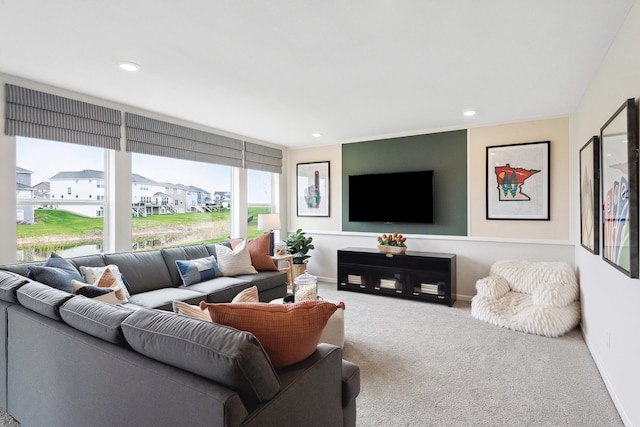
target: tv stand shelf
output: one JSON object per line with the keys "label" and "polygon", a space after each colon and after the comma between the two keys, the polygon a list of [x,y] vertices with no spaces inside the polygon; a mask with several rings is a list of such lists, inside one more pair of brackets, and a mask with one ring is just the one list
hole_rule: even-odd
{"label": "tv stand shelf", "polygon": [[338,250],[338,290],[344,290],[397,297],[445,304],[452,306],[456,298],[456,254],[451,254],[408,251],[404,254],[395,254],[381,253],[377,249],[365,248],[345,248]]}

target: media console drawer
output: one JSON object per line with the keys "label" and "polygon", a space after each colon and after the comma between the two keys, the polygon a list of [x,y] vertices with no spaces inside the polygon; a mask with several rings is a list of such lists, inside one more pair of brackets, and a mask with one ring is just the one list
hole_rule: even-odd
{"label": "media console drawer", "polygon": [[382,253],[372,248],[346,248],[338,250],[338,290],[345,290],[413,299],[444,304],[452,306],[456,298],[456,254],[451,254],[408,251],[404,254],[394,254]]}

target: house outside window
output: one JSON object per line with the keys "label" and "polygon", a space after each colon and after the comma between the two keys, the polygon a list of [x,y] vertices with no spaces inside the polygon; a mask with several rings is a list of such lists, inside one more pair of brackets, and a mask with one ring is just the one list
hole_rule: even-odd
{"label": "house outside window", "polygon": [[[207,163],[133,153],[132,158],[132,179],[133,245],[134,250],[154,249],[185,244],[194,243],[222,241],[229,235],[231,226],[230,209],[213,209],[210,203],[216,190],[223,190],[230,194],[232,171],[231,167]],[[136,199],[145,206],[137,206]]]}
{"label": "house outside window", "polygon": [[[104,246],[104,189],[98,197],[94,183],[98,179],[103,180],[105,149],[58,142],[16,137],[16,203],[18,207],[17,224],[17,261],[24,262],[43,260],[48,258],[52,251],[63,257],[101,253]],[[78,164],[93,169],[79,170],[75,169]],[[73,199],[64,197],[75,193]]]}

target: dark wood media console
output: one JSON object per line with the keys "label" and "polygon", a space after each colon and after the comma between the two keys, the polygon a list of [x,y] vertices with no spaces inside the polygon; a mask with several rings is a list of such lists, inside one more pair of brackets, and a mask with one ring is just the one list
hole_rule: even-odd
{"label": "dark wood media console", "polygon": [[338,290],[345,290],[398,297],[445,304],[452,306],[456,298],[456,254],[449,254],[408,251],[404,254],[391,254],[381,253],[377,249],[363,248],[345,248],[338,250]]}

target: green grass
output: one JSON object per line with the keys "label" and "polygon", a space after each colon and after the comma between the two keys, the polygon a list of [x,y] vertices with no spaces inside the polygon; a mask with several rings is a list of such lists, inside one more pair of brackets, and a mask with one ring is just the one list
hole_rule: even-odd
{"label": "green grass", "polygon": [[[77,237],[88,233],[104,231],[104,218],[90,218],[78,215],[61,210],[36,209],[34,215],[36,224],[29,225],[21,224],[17,226],[17,237],[22,238],[57,235],[65,235]],[[169,227],[187,223],[199,223],[220,221],[227,222],[231,218],[229,209],[215,212],[154,215],[144,217],[132,217],[132,229]],[[270,209],[266,207],[248,207],[248,216],[253,219],[248,225],[248,237],[254,237],[262,233],[261,229],[256,231],[258,213],[269,213]]]}
{"label": "green grass", "polygon": [[88,218],[60,210],[54,210],[36,209],[34,215],[36,224],[28,225],[21,224],[17,226],[17,237],[21,238],[54,235],[71,235],[75,236],[94,231],[102,231],[104,227],[104,223],[103,218]]}

